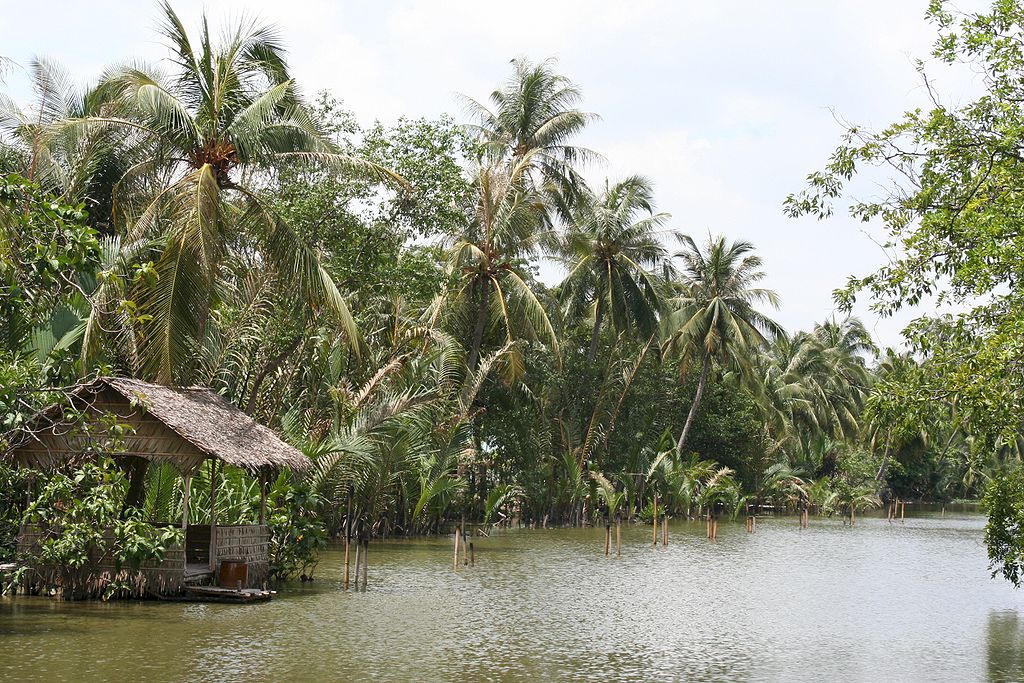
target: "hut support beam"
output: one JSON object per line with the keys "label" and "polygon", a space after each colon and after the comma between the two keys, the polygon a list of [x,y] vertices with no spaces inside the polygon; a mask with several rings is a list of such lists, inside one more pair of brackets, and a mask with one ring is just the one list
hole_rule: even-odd
{"label": "hut support beam", "polygon": [[189,506],[191,482],[192,477],[190,472],[183,474],[183,486],[182,509],[182,514],[181,527],[183,531],[187,531],[189,520]]}
{"label": "hut support beam", "polygon": [[211,571],[216,571],[217,528],[216,525],[216,500],[217,484],[216,480],[217,468],[217,460],[211,460],[210,473],[211,471],[211,493],[210,528],[209,567]]}
{"label": "hut support beam", "polygon": [[266,475],[261,472],[259,481],[260,483],[260,501],[259,524],[261,525],[266,525],[267,514],[267,486]]}

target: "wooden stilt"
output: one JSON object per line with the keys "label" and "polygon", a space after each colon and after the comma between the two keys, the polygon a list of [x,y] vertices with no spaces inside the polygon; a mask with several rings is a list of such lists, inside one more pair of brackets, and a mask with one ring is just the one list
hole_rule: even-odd
{"label": "wooden stilt", "polygon": [[662,524],[662,545],[667,547],[668,543],[668,515],[663,513]]}
{"label": "wooden stilt", "polygon": [[355,546],[356,544],[355,561],[354,584],[354,590],[358,592],[359,588],[360,569],[362,558],[362,545],[357,535]]}
{"label": "wooden stilt", "polygon": [[457,527],[455,531],[454,538],[454,550],[453,569],[457,571],[458,569],[459,551],[459,547],[461,535],[461,528]]}
{"label": "wooden stilt", "polygon": [[604,548],[606,557],[610,556],[611,532],[610,522],[606,521],[606,525],[605,544]]}
{"label": "wooden stilt", "polygon": [[658,495],[656,491],[654,498],[653,507],[652,536],[653,540],[653,546],[656,547],[658,538]]}
{"label": "wooden stilt", "polygon": [[368,580],[368,553],[369,541],[368,538],[364,540],[363,557],[362,591],[364,592],[367,590]]}
{"label": "wooden stilt", "polygon": [[217,460],[211,459],[210,463],[211,481],[211,492],[210,503],[211,507],[210,522],[209,568],[212,571],[216,572],[217,540],[216,517],[216,496],[217,488],[216,484],[217,466]]}
{"label": "wooden stilt", "polygon": [[616,542],[617,556],[621,556],[621,518],[617,518],[616,523]]}
{"label": "wooden stilt", "polygon": [[189,510],[191,481],[192,477],[190,472],[183,475],[182,516],[181,526],[183,531],[187,531],[189,520]]}
{"label": "wooden stilt", "polygon": [[475,551],[473,542],[469,542],[470,567],[475,566]]}
{"label": "wooden stilt", "polygon": [[905,523],[905,500],[901,502],[901,523]]}
{"label": "wooden stilt", "polygon": [[346,533],[344,549],[344,572],[343,589],[348,591],[350,582],[350,539],[347,533]]}
{"label": "wooden stilt", "polygon": [[263,526],[266,525],[267,515],[267,486],[266,475],[261,472],[259,479],[260,489],[260,500],[259,525]]}
{"label": "wooden stilt", "polygon": [[345,538],[344,561],[344,580],[343,585],[345,590],[349,590],[350,576],[350,548],[352,537],[352,489],[350,485],[347,494],[346,512],[345,523]]}
{"label": "wooden stilt", "polygon": [[468,538],[466,534],[465,529],[463,527],[462,538],[463,566],[468,566],[469,562],[468,555]]}

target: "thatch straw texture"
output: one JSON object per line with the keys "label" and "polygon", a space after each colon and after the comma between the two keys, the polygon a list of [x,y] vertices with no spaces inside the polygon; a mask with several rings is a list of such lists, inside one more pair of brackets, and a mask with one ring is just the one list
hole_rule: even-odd
{"label": "thatch straw texture", "polygon": [[[176,388],[123,378],[101,377],[74,390],[71,401],[78,410],[84,405],[95,413],[112,412],[134,428],[134,434],[125,440],[125,455],[135,455],[150,459],[165,459],[190,468],[204,458],[214,458],[230,465],[253,471],[263,468],[278,469],[282,468],[303,469],[310,463],[302,453],[282,440],[270,429],[256,422],[242,411],[212,390],[198,387]],[[62,423],[63,405],[57,404],[40,411],[25,428],[7,436],[12,445],[4,456],[18,464],[34,466],[51,466],[81,451],[81,437],[72,435],[68,425]]]}

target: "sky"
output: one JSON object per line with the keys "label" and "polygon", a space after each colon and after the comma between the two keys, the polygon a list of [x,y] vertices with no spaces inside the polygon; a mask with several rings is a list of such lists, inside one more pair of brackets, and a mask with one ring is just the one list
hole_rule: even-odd
{"label": "sky", "polygon": [[[557,58],[559,70],[577,83],[584,93],[583,108],[601,115],[577,141],[607,160],[586,173],[593,182],[638,173],[654,180],[659,210],[672,213],[671,228],[702,238],[712,233],[752,241],[765,262],[765,284],[779,294],[782,306],[774,317],[792,332],[836,314],[831,293],[851,275],[865,275],[887,261],[878,231],[840,213],[828,220],[786,218],[781,208],[785,196],[802,188],[807,174],[820,168],[839,141],[844,121],[879,128],[897,119],[903,111],[928,104],[913,60],[928,57],[936,29],[923,19],[928,0],[778,0],[770,3],[751,0],[520,0],[509,2],[398,0],[394,1],[264,0],[201,2],[178,0],[173,5],[187,26],[195,27],[204,7],[214,27],[239,16],[256,16],[279,27],[289,51],[291,71],[307,94],[328,89],[365,123],[448,113],[458,121],[466,120],[456,93],[482,100],[510,75],[512,57]],[[156,60],[167,54],[156,33],[158,3],[132,0],[45,1],[13,4],[0,13],[0,54],[24,65],[37,54],[61,62],[81,84],[94,81],[106,67],[131,59]],[[899,345],[901,329],[919,309],[881,321],[862,303],[855,309],[882,345]],[[936,70],[938,87],[955,95],[969,88],[955,75]],[[7,75],[7,88],[22,100],[29,95],[24,75],[15,70]],[[558,273],[546,266],[541,277],[557,281]],[[860,198],[878,191],[868,184]]]}

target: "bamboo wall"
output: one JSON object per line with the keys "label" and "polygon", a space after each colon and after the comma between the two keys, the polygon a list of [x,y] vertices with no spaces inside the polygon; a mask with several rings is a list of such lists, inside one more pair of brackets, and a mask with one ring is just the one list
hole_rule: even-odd
{"label": "bamboo wall", "polygon": [[248,565],[248,583],[246,587],[264,587],[269,575],[269,528],[265,525],[246,525],[242,526],[218,526],[216,532],[217,544],[217,562],[229,559],[246,561]]}
{"label": "bamboo wall", "polygon": [[[116,597],[128,598],[177,596],[185,592],[186,547],[182,544],[167,549],[162,562],[146,561],[137,573],[124,568],[117,570],[109,554],[92,557],[81,569],[69,570],[47,566],[32,567],[26,574],[23,587],[27,592],[35,594],[55,588],[62,591],[66,597],[77,599],[104,597],[112,581],[128,584],[131,589],[117,593]],[[243,560],[248,563],[248,579],[246,587],[264,587],[269,577],[269,528],[265,525],[217,526],[217,562],[227,559]],[[24,526],[18,535],[18,554],[23,557],[38,554],[40,533],[37,528]],[[105,538],[109,543],[113,539],[109,531]]]}
{"label": "bamboo wall", "polygon": [[[143,562],[138,573],[126,568],[116,569],[113,559],[107,552],[101,555],[95,552],[81,568],[71,569],[41,565],[32,567],[26,572],[23,587],[28,593],[37,593],[55,588],[63,592],[65,597],[76,599],[104,597],[111,582],[126,583],[129,589],[115,593],[115,597],[139,597],[179,595],[184,592],[185,548],[179,545],[167,548],[162,562],[149,561]],[[18,537],[17,547],[19,556],[38,553],[40,534],[38,529],[31,527],[22,527]],[[108,544],[113,541],[113,534],[109,531],[104,537]]]}

